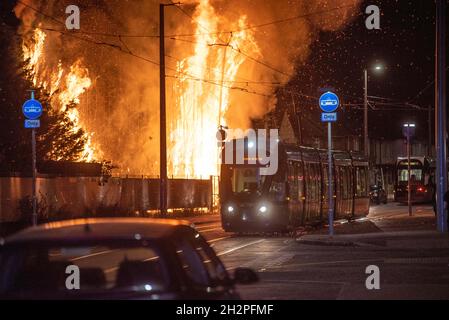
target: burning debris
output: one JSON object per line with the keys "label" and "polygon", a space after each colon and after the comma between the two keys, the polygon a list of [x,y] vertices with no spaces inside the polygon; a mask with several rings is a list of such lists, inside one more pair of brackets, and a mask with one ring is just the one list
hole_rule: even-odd
{"label": "burning debris", "polygon": [[[39,27],[34,30],[34,36],[28,41],[24,41],[22,47],[25,64],[25,70],[28,72],[35,87],[41,87],[48,91],[53,108],[58,104],[61,112],[65,113],[73,124],[72,131],[77,132],[83,127],[80,118],[79,112],[76,106],[80,104],[80,97],[91,85],[91,80],[88,74],[88,69],[82,66],[80,60],[76,61],[67,69],[63,66],[61,60],[57,65],[57,69],[53,71],[46,70],[45,61],[45,43],[47,35]],[[90,162],[95,160],[95,148],[93,147],[91,138],[93,133],[85,135],[86,143],[82,154],[79,160]]]}
{"label": "burning debris", "polygon": [[[245,129],[250,127],[251,119],[259,118],[275,107],[277,90],[289,81],[291,75],[307,61],[310,46],[320,31],[338,30],[353,17],[360,0],[329,1],[325,0],[310,1],[306,0],[269,2],[246,0],[197,0],[184,2],[182,6],[167,8],[166,44],[167,48],[167,83],[169,176],[199,178],[217,174],[218,155],[216,133],[219,126]],[[88,1],[80,1],[82,21],[80,32],[64,30],[64,9],[70,1],[52,1],[22,0],[16,7],[16,14],[22,21],[23,53],[34,84],[46,87],[58,107],[67,112],[77,128],[83,128],[88,134],[83,160],[90,160],[102,158],[111,159],[126,173],[158,175],[158,152],[159,138],[158,129],[159,89],[158,52],[158,1],[137,0],[130,2],[111,0],[99,6],[91,6]]]}

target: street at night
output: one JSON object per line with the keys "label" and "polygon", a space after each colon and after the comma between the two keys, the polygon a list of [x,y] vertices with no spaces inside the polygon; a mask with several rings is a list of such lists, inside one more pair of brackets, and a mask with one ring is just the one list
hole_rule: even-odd
{"label": "street at night", "polygon": [[[239,287],[243,298],[252,300],[269,299],[333,299],[449,299],[449,278],[448,274],[449,256],[447,238],[437,236],[433,229],[432,209],[428,206],[417,207],[418,214],[410,219],[406,213],[406,207],[392,204],[387,206],[374,207],[366,220],[336,226],[337,230],[349,233],[335,238],[333,242],[328,242],[327,237],[317,234],[293,237],[273,236],[266,237],[250,236],[238,237],[221,232],[218,223],[210,222],[198,225],[198,229],[213,246],[229,270],[243,265],[258,271],[261,278],[260,284]],[[366,274],[366,267],[375,264],[382,269],[381,291],[368,291],[365,286]],[[363,229],[366,234],[359,234]],[[357,235],[352,234],[357,229]]]}
{"label": "street at night", "polygon": [[293,311],[302,300],[449,300],[449,202],[447,18],[449,0],[410,1],[406,0],[188,0],[177,2],[166,0],[2,0],[0,4],[0,259],[0,301],[145,300],[152,312],[199,318],[265,317],[276,318]]}

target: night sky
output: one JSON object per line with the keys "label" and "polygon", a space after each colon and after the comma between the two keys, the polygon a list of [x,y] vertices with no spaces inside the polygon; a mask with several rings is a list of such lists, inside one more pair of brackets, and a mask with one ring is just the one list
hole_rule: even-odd
{"label": "night sky", "polygon": [[[364,1],[360,15],[342,31],[335,33],[323,33],[315,43],[308,64],[300,69],[295,79],[291,81],[291,86],[304,93],[315,96],[319,95],[318,87],[333,87],[341,97],[344,103],[363,104],[363,69],[373,67],[378,61],[387,68],[381,74],[370,71],[368,95],[388,98],[382,102],[392,102],[398,105],[386,106],[376,105],[376,109],[385,109],[369,112],[370,122],[369,127],[370,137],[392,139],[401,137],[401,124],[406,121],[415,121],[418,126],[417,137],[425,141],[427,137],[427,123],[428,115],[426,111],[395,111],[400,105],[409,102],[425,108],[434,106],[434,87],[433,83],[435,63],[435,1],[385,0],[387,1]],[[338,123],[341,135],[362,133],[363,110],[356,110],[357,106],[347,106],[343,108],[345,121]],[[372,4],[378,5],[381,11],[381,30],[366,30],[364,9]],[[303,103],[308,105],[305,117],[313,120],[319,117],[316,102],[305,99]]]}
{"label": "night sky", "polygon": [[[386,69],[380,75],[370,71],[369,84],[369,95],[388,98],[382,102],[396,103],[390,106],[375,105],[377,110],[370,110],[370,136],[374,138],[401,138],[401,124],[405,121],[416,121],[418,128],[417,134],[420,139],[427,140],[427,111],[394,111],[399,105],[409,102],[424,108],[434,105],[434,88],[433,84],[434,74],[435,28],[435,1],[384,0],[380,1],[369,0],[362,3],[359,15],[345,28],[338,32],[323,32],[312,47],[312,53],[306,65],[298,68],[296,77],[290,81],[289,88],[303,94],[311,96],[320,96],[319,87],[334,87],[344,104],[352,104],[352,106],[343,105],[342,112],[343,121],[339,122],[339,135],[358,135],[362,132],[363,112],[360,108],[363,101],[363,70],[381,62]],[[371,4],[379,5],[382,14],[380,30],[366,30],[365,19],[364,9]],[[303,111],[305,126],[308,122],[316,122],[320,115],[316,100],[305,98],[299,102]],[[9,0],[1,3],[2,19],[10,25],[17,23],[12,12],[8,10],[12,8],[15,1]],[[310,128],[316,128],[319,123],[314,123]]]}

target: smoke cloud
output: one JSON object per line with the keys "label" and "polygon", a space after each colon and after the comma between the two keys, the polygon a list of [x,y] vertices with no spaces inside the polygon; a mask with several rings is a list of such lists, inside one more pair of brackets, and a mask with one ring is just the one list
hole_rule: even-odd
{"label": "smoke cloud", "polygon": [[[59,1],[20,0],[48,16],[43,15],[20,3],[16,6],[15,13],[22,22],[21,32],[25,42],[31,41],[34,28],[42,27],[47,35],[42,63],[39,72],[41,79],[51,77],[60,63],[67,67],[79,60],[88,70],[93,85],[82,95],[79,107],[81,122],[86,131],[93,133],[92,140],[98,147],[104,159],[112,159],[125,173],[158,175],[159,142],[159,38],[153,36],[159,33],[159,1],[147,0]],[[303,64],[314,62],[308,61],[311,45],[321,31],[336,31],[343,27],[358,13],[360,0],[281,0],[273,1],[251,0],[210,0],[216,15],[216,30],[201,29],[205,34],[220,31],[237,31],[240,19],[248,26],[260,26],[247,29],[254,44],[249,44],[250,52],[246,52],[241,48],[227,48],[248,55],[238,69],[235,83],[225,83],[229,89],[229,104],[225,116],[228,127],[247,129],[252,119],[259,118],[275,107],[276,101],[275,96],[276,88],[287,83],[293,74],[300,71]],[[197,33],[197,27],[187,15],[196,16],[198,1],[182,1],[184,13],[174,7],[166,7],[166,34],[174,36],[166,38],[167,55],[166,59],[168,76],[175,76],[179,62],[194,54],[195,37],[185,35]],[[63,22],[66,18],[65,9],[70,4],[79,5],[81,12],[81,33],[67,31],[61,33],[44,29],[64,30]],[[169,77],[167,81],[167,116],[169,121],[175,122],[177,112],[177,79]],[[218,44],[225,44],[231,38],[231,33],[222,33],[216,37]],[[282,23],[278,20],[290,19]],[[217,45],[216,50],[224,50]],[[288,19],[300,16],[304,18]]]}

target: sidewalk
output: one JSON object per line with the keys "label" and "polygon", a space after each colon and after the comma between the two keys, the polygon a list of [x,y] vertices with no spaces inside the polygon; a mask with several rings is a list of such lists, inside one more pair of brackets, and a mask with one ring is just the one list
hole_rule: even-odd
{"label": "sidewalk", "polygon": [[367,218],[347,223],[336,223],[335,228],[335,235],[331,238],[327,235],[328,229],[323,230],[297,238],[297,242],[304,244],[314,245],[337,246],[378,246],[391,248],[412,249],[449,248],[449,234],[441,234],[436,231],[435,216],[431,206],[417,206],[413,208],[413,216],[408,216],[408,207],[395,203],[391,203],[387,205],[372,207]]}

